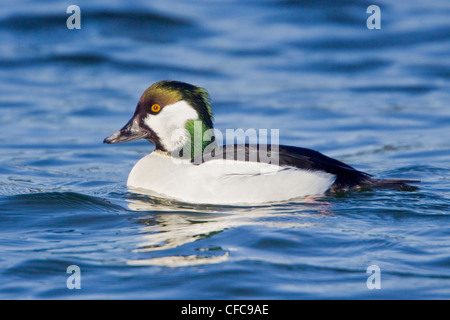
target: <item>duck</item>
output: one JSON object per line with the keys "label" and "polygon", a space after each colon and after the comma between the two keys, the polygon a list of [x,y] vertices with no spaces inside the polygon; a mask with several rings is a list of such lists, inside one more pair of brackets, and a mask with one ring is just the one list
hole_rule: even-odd
{"label": "duck", "polygon": [[339,194],[354,190],[363,190],[377,188],[395,188],[409,191],[418,180],[394,179],[376,179],[371,175],[314,150],[300,147],[275,144],[244,143],[220,144],[214,127],[210,96],[204,88],[183,82],[172,80],[163,80],[155,83],[146,89],[141,96],[131,119],[118,131],[103,140],[105,144],[113,144],[145,139],[154,145],[155,149],[136,163],[129,174],[127,181],[127,186],[131,192],[189,203],[221,205],[252,205],[282,202],[321,196],[328,194]]}

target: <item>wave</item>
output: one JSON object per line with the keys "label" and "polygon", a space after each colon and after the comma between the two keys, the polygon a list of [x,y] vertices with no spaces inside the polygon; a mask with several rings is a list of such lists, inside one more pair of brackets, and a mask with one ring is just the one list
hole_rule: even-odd
{"label": "wave", "polygon": [[103,198],[91,196],[74,192],[45,192],[43,193],[36,193],[22,194],[4,197],[1,201],[2,212],[26,212],[27,214],[34,213],[40,213],[44,212],[48,213],[73,211],[78,210],[86,210],[98,212],[119,212],[127,210]]}
{"label": "wave", "polygon": [[[191,21],[185,18],[172,16],[167,14],[158,13],[150,11],[146,11],[146,9],[136,10],[120,10],[102,9],[90,10],[82,8],[82,24],[96,22],[111,24],[118,26],[140,26],[141,28],[156,27],[188,27],[194,25]],[[50,13],[44,14],[40,13],[32,14],[15,14],[0,20],[0,28],[21,31],[34,31],[55,28],[59,29],[66,26],[66,20],[69,16],[64,10],[59,13]]]}

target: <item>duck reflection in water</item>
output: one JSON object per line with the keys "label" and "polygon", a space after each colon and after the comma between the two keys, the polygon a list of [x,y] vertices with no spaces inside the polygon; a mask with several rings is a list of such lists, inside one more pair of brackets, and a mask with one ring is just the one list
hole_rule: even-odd
{"label": "duck reflection in water", "polygon": [[[295,202],[256,206],[232,206],[198,205],[183,203],[168,199],[133,194],[128,200],[128,205],[131,210],[136,211],[149,212],[138,221],[145,226],[142,230],[142,241],[134,252],[143,254],[179,251],[180,247],[187,246],[180,254],[162,256],[159,254],[155,257],[126,261],[128,265],[134,265],[138,266],[147,265],[178,267],[220,263],[230,260],[238,248],[234,247],[222,248],[222,246],[202,247],[201,240],[215,236],[228,229],[251,225],[267,228],[303,228],[312,226],[316,224],[315,219],[318,209],[324,214],[329,214],[328,210],[329,204],[323,201],[318,202],[315,198],[304,198],[299,202]],[[199,243],[193,249],[188,246],[194,242]],[[182,254],[192,249],[194,254]],[[236,260],[240,256],[236,254]]]}

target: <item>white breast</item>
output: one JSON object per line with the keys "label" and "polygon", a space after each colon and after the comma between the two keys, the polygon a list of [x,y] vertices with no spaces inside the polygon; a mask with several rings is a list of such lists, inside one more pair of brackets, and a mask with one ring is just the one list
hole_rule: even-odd
{"label": "white breast", "polygon": [[127,185],[135,191],[175,199],[186,202],[195,203],[222,204],[257,204],[284,201],[305,196],[321,194],[327,191],[337,177],[329,173],[318,171],[309,171],[291,167],[280,167],[264,163],[236,161],[218,159],[209,161],[199,165],[192,165],[189,160],[176,159],[156,151],[140,159],[129,174]]}

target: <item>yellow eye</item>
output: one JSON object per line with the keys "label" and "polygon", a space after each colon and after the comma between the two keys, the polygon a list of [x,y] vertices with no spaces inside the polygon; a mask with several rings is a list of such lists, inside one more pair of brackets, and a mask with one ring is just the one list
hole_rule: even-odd
{"label": "yellow eye", "polygon": [[156,104],[153,104],[151,107],[151,111],[156,113],[160,111],[161,109],[160,105]]}

